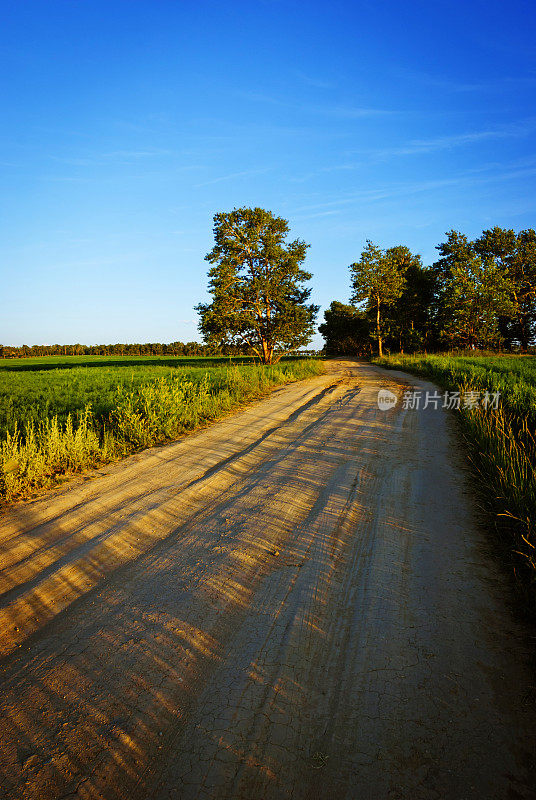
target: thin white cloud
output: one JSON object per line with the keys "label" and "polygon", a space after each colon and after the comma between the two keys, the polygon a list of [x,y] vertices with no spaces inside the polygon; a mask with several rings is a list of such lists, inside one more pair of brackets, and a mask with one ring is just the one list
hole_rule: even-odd
{"label": "thin white cloud", "polygon": [[264,103],[315,115],[329,116],[339,118],[354,119],[370,117],[390,115],[396,113],[395,111],[386,109],[371,107],[360,107],[349,104],[342,103],[334,104],[318,104],[298,103],[294,101],[253,92],[237,92],[238,97],[255,102]]}
{"label": "thin white cloud", "polygon": [[179,154],[171,150],[154,148],[145,148],[147,149],[129,150],[119,150],[107,152],[95,153],[80,157],[73,157],[50,155],[49,158],[55,161],[73,166],[93,166],[105,164],[112,162],[126,163],[139,161],[145,159],[151,159],[170,156]]}
{"label": "thin white cloud", "polygon": [[410,153],[415,152],[432,151],[444,149],[448,149],[490,139],[519,138],[529,135],[536,130],[536,120],[530,119],[523,121],[485,130],[469,132],[420,140],[418,139],[410,141],[407,149]]}
{"label": "thin white cloud", "polygon": [[326,211],[321,211],[313,213],[305,214],[298,214],[295,218],[295,220],[300,221],[322,218],[338,215],[339,211],[337,210],[328,210]]}
{"label": "thin white cloud", "polygon": [[536,131],[536,120],[531,119],[520,122],[478,131],[473,131],[424,139],[413,139],[404,145],[368,151],[360,151],[362,154],[382,158],[404,155],[409,155],[446,150],[488,140],[515,138],[522,138]]}
{"label": "thin white cloud", "polygon": [[[536,119],[531,118],[507,125],[485,130],[468,132],[426,139],[413,139],[399,146],[382,148],[354,150],[350,152],[361,157],[359,161],[348,160],[339,164],[331,164],[290,179],[294,183],[303,183],[319,175],[334,172],[354,171],[375,162],[382,162],[394,157],[418,155],[457,148],[488,140],[495,140],[513,138],[522,138],[536,132]],[[496,163],[495,168],[503,168],[505,163]]]}
{"label": "thin white cloud", "polygon": [[536,75],[532,72],[525,75],[511,76],[503,76],[490,79],[456,80],[435,76],[427,73],[406,69],[397,70],[398,75],[415,83],[456,93],[501,92],[518,88],[530,87],[536,85]]}
{"label": "thin white cloud", "polygon": [[482,175],[482,169],[469,170],[451,178],[397,184],[353,193],[334,200],[304,206],[294,209],[295,214],[325,213],[329,211],[339,209],[365,202],[372,203],[450,187],[474,187],[536,176],[536,165],[530,166],[519,166],[512,164],[510,169],[500,173],[494,172],[490,175]]}
{"label": "thin white cloud", "polygon": [[331,82],[323,79],[308,75],[300,71],[296,71],[296,76],[304,83],[315,88],[324,89],[328,90],[334,88],[334,84]]}
{"label": "thin white cloud", "polygon": [[390,110],[369,107],[357,107],[343,104],[337,105],[306,105],[298,106],[303,112],[345,119],[357,119],[371,117],[391,115],[397,112]]}
{"label": "thin white cloud", "polygon": [[536,119],[532,118],[518,122],[479,131],[472,131],[423,139],[413,139],[403,144],[392,147],[353,150],[352,154],[364,157],[360,162],[347,162],[322,168],[319,172],[356,169],[373,160],[382,161],[394,157],[409,155],[415,155],[453,149],[488,140],[513,139],[529,136],[536,131]]}
{"label": "thin white cloud", "polygon": [[268,168],[264,168],[262,169],[254,169],[231,173],[220,177],[196,184],[194,188],[199,188],[238,178],[249,177],[256,175],[263,174],[271,170]]}
{"label": "thin white cloud", "polygon": [[103,154],[103,158],[122,158],[135,159],[157,157],[170,155],[174,155],[174,151],[167,149],[149,148],[151,149],[135,150],[118,150]]}

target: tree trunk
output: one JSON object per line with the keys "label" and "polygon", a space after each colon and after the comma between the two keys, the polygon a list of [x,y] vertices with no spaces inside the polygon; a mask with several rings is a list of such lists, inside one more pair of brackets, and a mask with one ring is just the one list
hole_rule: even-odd
{"label": "tree trunk", "polygon": [[268,343],[265,339],[261,339],[262,353],[262,362],[265,364],[271,364],[271,359],[272,353]]}
{"label": "tree trunk", "polygon": [[381,358],[383,357],[382,344],[382,340],[380,324],[380,301],[378,298],[377,303],[377,308],[376,325],[377,331],[378,345],[379,357]]}
{"label": "tree trunk", "polygon": [[519,316],[520,330],[520,340],[521,348],[522,352],[527,352],[529,344],[529,338],[527,330],[527,323],[526,316]]}

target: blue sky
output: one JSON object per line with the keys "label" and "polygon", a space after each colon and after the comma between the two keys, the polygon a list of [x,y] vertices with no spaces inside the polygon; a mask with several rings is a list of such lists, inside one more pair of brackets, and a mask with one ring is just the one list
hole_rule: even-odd
{"label": "blue sky", "polygon": [[431,264],[445,231],[454,227],[472,236],[493,225],[517,228],[536,227],[536,51],[534,47],[536,8],[533,2],[494,0],[380,0],[344,2],[236,1],[92,0],[1,2],[1,34],[0,342],[7,344],[191,340],[199,337],[193,305],[205,298],[207,264],[203,258],[212,245],[213,213],[244,205],[261,205],[289,219],[292,234],[311,243],[307,265],[313,274],[314,300],[325,307],[334,299],[349,300],[348,264],[358,258],[367,237],[384,247],[405,243]]}

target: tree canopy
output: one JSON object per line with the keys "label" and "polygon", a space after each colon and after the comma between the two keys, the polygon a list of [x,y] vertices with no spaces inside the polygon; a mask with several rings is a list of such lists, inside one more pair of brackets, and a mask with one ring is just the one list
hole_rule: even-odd
{"label": "tree canopy", "polygon": [[284,353],[306,346],[311,337],[318,306],[307,303],[312,290],[305,285],[313,276],[301,267],[305,259],[308,245],[299,239],[288,242],[289,226],[286,220],[264,209],[243,207],[232,211],[219,213],[214,216],[214,247],[205,258],[212,266],[208,273],[211,302],[199,304],[196,308],[200,316],[199,328],[207,344],[247,346],[265,363],[277,362]]}
{"label": "tree canopy", "polygon": [[351,305],[347,305],[334,300],[324,312],[324,322],[317,328],[325,340],[325,353],[330,356],[341,355],[370,355],[371,345],[369,334],[369,320],[365,311],[360,310]]}
{"label": "tree canopy", "polygon": [[440,258],[430,267],[423,267],[420,257],[403,245],[382,249],[368,240],[359,260],[351,265],[351,307],[334,301],[325,313],[325,322],[318,328],[326,340],[326,352],[345,352],[351,347],[356,355],[366,351],[365,336],[369,345],[375,338],[380,356],[384,348],[400,351],[437,350],[449,348],[526,350],[536,344],[536,232],[533,228],[517,231],[496,227],[484,231],[473,241],[457,230],[447,231],[446,240],[437,246]]}
{"label": "tree canopy", "polygon": [[404,286],[401,294],[397,300],[385,309],[384,316],[385,342],[390,349],[412,352],[428,348],[436,348],[438,340],[438,333],[436,321],[436,307],[435,303],[437,288],[437,281],[432,270],[421,265],[419,256],[415,256],[411,260],[404,273]]}
{"label": "tree canopy", "polygon": [[536,234],[533,228],[517,233],[513,230],[496,227],[484,231],[480,237],[472,241],[460,232],[452,230],[447,233],[447,240],[437,247],[441,257],[434,265],[439,284],[438,297],[439,324],[443,341],[451,346],[492,347],[503,345],[510,349],[518,345],[524,351],[533,342],[536,332]]}
{"label": "tree canopy", "polygon": [[527,349],[536,331],[536,232],[532,229],[523,230],[516,234],[514,230],[496,227],[485,231],[474,242],[475,251],[485,260],[494,260],[505,281],[510,303],[510,307],[506,314],[499,311],[499,332],[508,347],[518,341],[523,350]]}
{"label": "tree canopy", "polygon": [[365,303],[368,311],[374,310],[376,318],[376,336],[379,355],[382,356],[382,349],[384,333],[382,326],[382,311],[395,303],[401,297],[405,284],[405,272],[412,263],[420,263],[420,257],[412,255],[408,248],[404,246],[398,246],[385,250],[381,249],[368,240],[359,261],[350,265],[353,292],[351,303]]}

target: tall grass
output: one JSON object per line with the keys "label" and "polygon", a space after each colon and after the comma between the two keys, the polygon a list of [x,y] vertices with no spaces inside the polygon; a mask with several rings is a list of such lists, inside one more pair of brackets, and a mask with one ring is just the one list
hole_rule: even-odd
{"label": "tall grass", "polygon": [[468,446],[468,455],[479,480],[482,495],[488,507],[496,516],[500,540],[516,573],[529,588],[532,606],[536,608],[536,440],[536,357],[518,357],[402,356],[398,355],[375,360],[378,365],[402,369],[431,379],[448,389],[465,393],[472,391],[500,393],[497,408],[480,404],[473,407],[462,407],[457,411]]}
{"label": "tall grass", "polygon": [[0,360],[0,437],[16,424],[20,427],[31,421],[36,423],[57,416],[60,421],[65,422],[69,414],[76,414],[91,405],[96,418],[109,413],[115,408],[117,387],[122,386],[128,390],[134,389],[154,379],[178,375],[198,382],[205,373],[218,370],[221,375],[232,362],[228,359],[168,359],[142,358],[121,360],[116,358],[100,359],[96,357],[88,363],[78,363],[79,359],[67,359],[52,361],[48,359],[20,359],[25,362],[19,366],[14,359]]}
{"label": "tall grass", "polygon": [[[121,457],[140,449],[177,438],[181,434],[223,416],[244,403],[265,396],[272,387],[323,373],[322,362],[313,360],[284,362],[270,368],[256,365],[221,367],[206,370],[178,370],[149,380],[129,383],[124,381],[107,393],[106,410],[96,414],[89,403],[81,410],[68,411],[64,416],[35,414],[35,406],[31,401],[21,422],[16,419],[5,426],[3,439],[0,445],[0,499],[10,501],[27,496],[39,489],[53,485],[66,476]],[[48,402],[53,405],[54,399],[51,395]]]}

